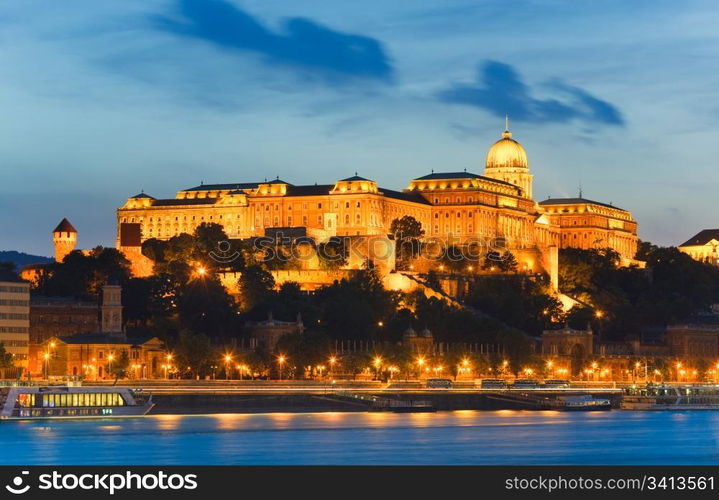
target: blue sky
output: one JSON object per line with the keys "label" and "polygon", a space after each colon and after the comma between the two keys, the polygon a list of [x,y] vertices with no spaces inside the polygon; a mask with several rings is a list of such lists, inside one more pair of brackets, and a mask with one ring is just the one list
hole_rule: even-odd
{"label": "blue sky", "polygon": [[79,229],[79,247],[115,244],[115,208],[141,189],[156,197],[173,197],[177,190],[200,183],[255,181],[276,176],[294,183],[326,183],[358,172],[388,188],[403,189],[411,178],[434,171],[467,170],[482,173],[486,150],[499,136],[508,112],[514,137],[525,146],[535,178],[535,197],[575,196],[580,182],[586,197],[628,208],[638,218],[641,238],[662,244],[679,244],[704,227],[719,227],[714,201],[719,185],[719,99],[719,31],[719,7],[712,1],[467,1],[435,0],[354,2],[243,0],[68,0],[64,1],[6,0],[0,6],[0,248],[51,255],[50,231],[64,215]]}

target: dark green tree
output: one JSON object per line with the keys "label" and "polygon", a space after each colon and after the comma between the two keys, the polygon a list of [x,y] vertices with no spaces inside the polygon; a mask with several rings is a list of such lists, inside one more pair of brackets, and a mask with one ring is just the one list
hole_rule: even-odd
{"label": "dark green tree", "polygon": [[275,284],[272,274],[265,270],[260,265],[253,265],[246,268],[242,274],[239,281],[239,286],[241,294],[243,310],[248,311],[260,305],[271,297]]}
{"label": "dark green tree", "polygon": [[419,255],[421,251],[421,239],[425,233],[420,222],[412,216],[403,216],[392,221],[390,227],[390,232],[394,237],[396,248],[395,247],[396,263],[398,269],[408,269],[411,261]]}

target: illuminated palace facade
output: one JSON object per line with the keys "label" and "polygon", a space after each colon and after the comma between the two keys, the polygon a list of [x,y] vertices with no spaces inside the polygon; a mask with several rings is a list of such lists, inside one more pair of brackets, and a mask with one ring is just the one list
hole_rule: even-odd
{"label": "illuminated palace facade", "polygon": [[466,172],[432,173],[412,180],[404,191],[381,188],[375,181],[357,175],[325,185],[295,185],[278,179],[256,183],[204,184],[179,191],[173,199],[156,199],[144,193],[131,197],[117,210],[118,224],[117,245],[140,270],[140,243],[151,238],[165,240],[182,233],[191,233],[202,223],[219,223],[231,239],[240,239],[262,236],[271,228],[301,227],[318,240],[334,236],[387,236],[393,220],[409,215],[421,222],[426,238],[439,238],[458,244],[479,239],[488,241],[499,237],[527,269],[547,268],[547,257],[553,249],[564,247],[612,247],[628,261],[634,258],[637,244],[637,225],[628,211],[605,204],[583,199],[549,199],[539,203],[532,198],[532,177],[524,148],[514,139],[508,127],[488,151],[483,175]]}

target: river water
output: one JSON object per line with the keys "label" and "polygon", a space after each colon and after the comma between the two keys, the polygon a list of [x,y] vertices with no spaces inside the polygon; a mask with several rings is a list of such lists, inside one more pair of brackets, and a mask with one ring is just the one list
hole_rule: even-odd
{"label": "river water", "polygon": [[278,413],[268,414],[160,415],[129,419],[47,421],[0,421],[0,464],[84,465],[89,464],[146,465],[261,465],[280,464],[284,465],[503,464],[719,464],[719,412],[633,412],[619,411],[584,413],[503,411],[464,411],[404,414],[380,413]]}

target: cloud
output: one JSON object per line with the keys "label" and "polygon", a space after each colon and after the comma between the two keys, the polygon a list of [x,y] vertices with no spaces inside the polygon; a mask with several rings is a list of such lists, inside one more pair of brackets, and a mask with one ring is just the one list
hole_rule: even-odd
{"label": "cloud", "polygon": [[252,52],[266,56],[268,63],[282,64],[313,73],[332,83],[350,79],[370,79],[389,83],[392,79],[393,69],[381,42],[371,37],[339,32],[304,18],[291,18],[283,22],[283,33],[274,33],[250,14],[224,0],[178,0],[177,12],[184,19],[180,21],[166,17],[155,17],[156,25],[162,30],[189,38],[199,39],[228,50]]}
{"label": "cloud", "polygon": [[488,110],[495,115],[503,117],[508,114],[513,120],[540,123],[561,123],[576,119],[590,123],[617,126],[625,125],[620,112],[615,106],[592,95],[580,88],[568,85],[560,80],[554,80],[546,85],[547,89],[561,95],[559,98],[538,99],[533,97],[531,90],[522,80],[514,68],[507,64],[495,61],[486,61],[479,68],[476,83],[471,85],[456,84],[438,93],[438,98],[444,102],[472,106]]}

